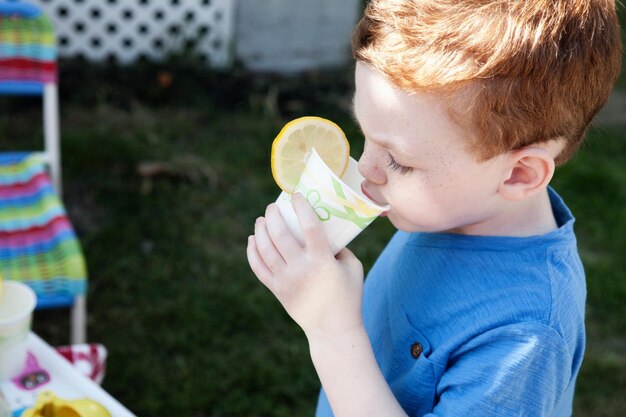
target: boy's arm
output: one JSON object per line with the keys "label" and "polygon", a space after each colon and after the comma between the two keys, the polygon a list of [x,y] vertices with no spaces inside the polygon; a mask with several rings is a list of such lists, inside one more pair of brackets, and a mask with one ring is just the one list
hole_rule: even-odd
{"label": "boy's arm", "polygon": [[347,248],[334,257],[320,226],[319,219],[303,197],[295,193],[292,200],[305,240],[305,247],[301,246],[286,226],[275,204],[268,206],[265,218],[258,218],[255,227],[255,235],[249,238],[247,252],[248,260],[253,271],[262,283],[268,287],[281,303],[287,312],[304,331],[309,342],[312,360],[327,395],[335,416],[406,416],[387,384],[377,364],[367,335],[363,326],[361,308],[363,281],[363,269],[357,258]]}
{"label": "boy's arm", "polygon": [[308,338],[312,360],[334,414],[336,417],[347,416],[379,416],[394,417],[407,416],[394,396],[382,374],[374,356],[369,339],[364,328],[361,326],[352,330],[328,339],[321,339],[313,337]]}

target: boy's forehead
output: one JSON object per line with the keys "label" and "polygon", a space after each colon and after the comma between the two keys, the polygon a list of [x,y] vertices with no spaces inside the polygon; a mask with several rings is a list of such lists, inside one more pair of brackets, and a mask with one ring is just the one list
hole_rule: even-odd
{"label": "boy's forehead", "polygon": [[426,112],[434,116],[447,118],[448,114],[447,110],[446,97],[434,92],[408,92],[401,89],[394,84],[384,75],[366,63],[358,62],[355,73],[355,91],[353,99],[353,112],[372,113],[376,116],[385,118],[394,116],[394,118],[400,114],[410,121],[415,118],[410,111],[415,111],[421,113]]}
{"label": "boy's forehead", "polygon": [[[368,65],[360,62],[356,64],[355,77],[355,82],[356,88],[353,103],[353,107],[357,101],[357,96],[362,99],[374,105],[381,110],[390,110],[402,104],[400,103],[409,96],[397,88],[382,75]],[[405,94],[407,97],[403,97]]]}
{"label": "boy's forehead", "polygon": [[400,89],[393,84],[383,75],[366,64],[358,62],[355,75],[356,87],[353,99],[352,110],[364,134],[395,149],[408,153],[412,150],[422,152],[431,147],[436,142],[438,147],[444,142],[450,145],[459,145],[464,147],[466,142],[464,138],[467,134],[455,123],[449,117],[445,98],[433,93],[409,93]]}
{"label": "boy's forehead", "polygon": [[[433,94],[414,94],[403,91],[390,82],[386,77],[366,64],[358,62],[355,77],[356,90],[353,97],[352,110],[358,120],[362,125],[372,121],[384,121],[398,125],[413,125],[419,118],[424,123],[429,124],[445,116],[445,105]],[[430,117],[422,118],[427,113]]]}

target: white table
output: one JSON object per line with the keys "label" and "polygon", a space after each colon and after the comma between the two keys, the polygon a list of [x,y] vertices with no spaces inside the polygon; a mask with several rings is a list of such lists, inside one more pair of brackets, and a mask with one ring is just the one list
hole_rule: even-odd
{"label": "white table", "polygon": [[70,399],[88,398],[97,402],[104,406],[113,417],[136,417],[120,403],[94,382],[81,374],[73,368],[71,364],[54,349],[35,334],[31,332],[28,338],[28,350],[36,360],[36,366],[29,365],[35,373],[47,373],[50,377],[48,381],[31,389],[27,389],[12,380],[0,382],[0,391],[13,410],[14,417],[19,417],[23,409],[31,407],[40,392],[50,390],[59,398]]}

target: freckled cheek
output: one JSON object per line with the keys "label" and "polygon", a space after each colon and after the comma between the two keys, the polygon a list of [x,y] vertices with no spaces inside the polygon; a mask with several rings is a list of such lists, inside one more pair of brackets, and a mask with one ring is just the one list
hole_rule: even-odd
{"label": "freckled cheek", "polygon": [[452,190],[464,187],[465,180],[467,176],[467,173],[471,171],[469,167],[465,165],[463,160],[454,156],[453,154],[447,154],[447,155],[439,157],[438,165],[431,178],[433,186],[441,190]]}
{"label": "freckled cheek", "polygon": [[443,209],[447,208],[463,195],[465,188],[464,182],[461,173],[448,171],[427,173],[424,177],[421,184],[422,192],[422,197],[429,201],[435,206]]}
{"label": "freckled cheek", "polygon": [[458,189],[461,184],[462,186],[462,178],[458,174],[454,173],[447,173],[441,180],[439,187],[443,190],[449,190]]}

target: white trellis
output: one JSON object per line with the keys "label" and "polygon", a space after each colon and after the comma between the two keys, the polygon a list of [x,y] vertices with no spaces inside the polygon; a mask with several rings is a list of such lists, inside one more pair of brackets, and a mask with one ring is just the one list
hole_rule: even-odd
{"label": "white trellis", "polygon": [[130,63],[143,57],[158,60],[172,53],[188,49],[212,66],[225,66],[231,61],[235,0],[30,0],[40,5],[53,22],[57,36],[58,52],[61,57],[71,57],[82,56],[89,60],[100,61],[113,58],[123,63]]}

